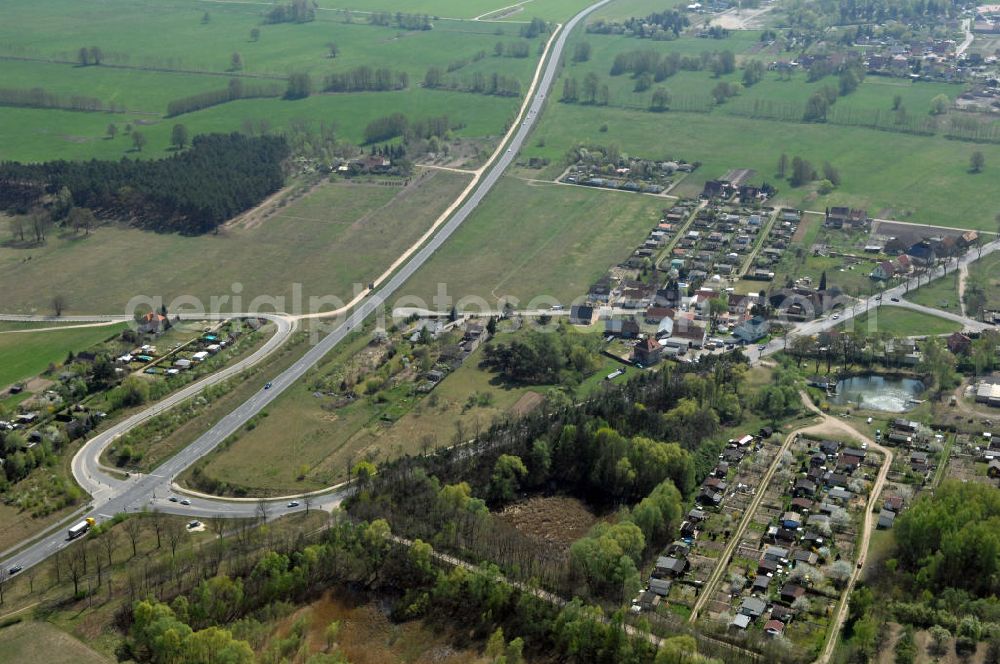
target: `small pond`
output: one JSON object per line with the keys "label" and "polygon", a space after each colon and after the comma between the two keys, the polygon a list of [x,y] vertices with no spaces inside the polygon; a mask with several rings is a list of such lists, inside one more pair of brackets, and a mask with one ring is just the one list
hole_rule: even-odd
{"label": "small pond", "polygon": [[889,412],[903,412],[917,405],[913,401],[926,389],[922,381],[912,378],[887,377],[875,374],[867,374],[839,380],[836,385],[836,394],[830,397],[829,402],[839,405],[852,405],[856,407]]}

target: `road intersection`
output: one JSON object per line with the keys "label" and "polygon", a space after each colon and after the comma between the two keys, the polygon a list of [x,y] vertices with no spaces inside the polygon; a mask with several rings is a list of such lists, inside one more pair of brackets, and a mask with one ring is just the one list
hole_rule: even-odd
{"label": "road intersection", "polygon": [[[443,224],[443,216],[429,232],[434,235],[418,249],[416,244],[393,264],[376,282],[377,290],[366,290],[340,310],[299,316],[264,314],[278,326],[278,332],[261,349],[239,363],[189,386],[88,441],[72,460],[74,479],[93,496],[88,514],[101,522],[119,513],[152,509],[195,517],[246,517],[273,516],[307,508],[305,504],[290,509],[283,506],[283,500],[247,501],[205,498],[199,495],[185,496],[188,506],[170,501],[173,479],[235,432],[275,400],[356,329],[360,329],[365,318],[388,305],[388,301],[467,219],[512,163],[536,123],[558,70],[568,36],[582,19],[611,0],[601,0],[578,13],[550,39],[524,103],[507,136],[484,167],[479,169],[471,185],[444,215],[454,212]],[[351,313],[293,364],[270,381],[270,388],[257,392],[184,449],[157,468],[155,473],[134,476],[121,480],[105,472],[99,461],[102,450],[125,431],[196,394],[199,390],[250,367],[287,340],[299,319],[341,316],[352,307]],[[16,563],[26,569],[71,544],[61,525],[1,562],[4,569]],[[129,319],[123,316],[55,317],[0,316],[1,320],[102,322]],[[331,509],[344,499],[346,488],[309,498],[309,508]]]}

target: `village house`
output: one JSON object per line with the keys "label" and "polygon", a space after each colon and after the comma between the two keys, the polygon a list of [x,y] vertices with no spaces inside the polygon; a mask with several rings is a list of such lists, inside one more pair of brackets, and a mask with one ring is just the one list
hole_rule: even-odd
{"label": "village house", "polygon": [[626,318],[624,319],[609,319],[605,321],[605,334],[627,339],[637,338],[641,330],[635,318]]}
{"label": "village house", "polygon": [[590,325],[594,323],[598,320],[598,312],[597,308],[589,305],[573,305],[570,312],[569,323],[577,325]]}
{"label": "village house", "polygon": [[955,332],[947,338],[946,343],[949,351],[956,355],[967,355],[971,351],[972,341],[969,337],[959,332]]}
{"label": "village house", "polygon": [[762,316],[755,316],[739,324],[733,331],[733,336],[746,343],[754,343],[768,335],[770,331],[770,322]]}
{"label": "village house", "polygon": [[882,281],[888,281],[895,276],[895,268],[892,262],[888,261],[880,261],[872,271],[870,275],[872,279]]}
{"label": "village house", "polygon": [[632,359],[635,364],[648,367],[656,364],[660,359],[662,354],[663,348],[657,340],[651,337],[648,337],[639,341],[633,349]]}

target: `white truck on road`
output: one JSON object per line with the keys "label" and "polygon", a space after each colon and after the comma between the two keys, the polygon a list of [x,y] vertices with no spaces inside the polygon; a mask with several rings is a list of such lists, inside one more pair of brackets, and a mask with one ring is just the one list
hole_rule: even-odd
{"label": "white truck on road", "polygon": [[88,517],[86,519],[72,526],[68,530],[68,538],[71,540],[83,535],[96,523],[95,519]]}

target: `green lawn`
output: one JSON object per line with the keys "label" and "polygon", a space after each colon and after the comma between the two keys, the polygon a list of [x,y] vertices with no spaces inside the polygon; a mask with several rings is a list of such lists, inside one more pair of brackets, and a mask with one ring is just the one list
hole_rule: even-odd
{"label": "green lawn", "polygon": [[13,383],[32,377],[42,372],[51,364],[57,364],[65,360],[69,352],[78,352],[118,334],[126,326],[120,325],[41,332],[19,332],[7,334],[0,334],[0,388],[5,388]]}
{"label": "green lawn", "polygon": [[959,274],[957,271],[951,275],[939,278],[906,294],[905,298],[915,303],[927,306],[950,311],[954,313],[962,313],[958,293],[958,278]]}
{"label": "green lawn", "polygon": [[[498,137],[519,106],[519,100],[458,92],[430,90],[412,87],[402,91],[314,95],[304,100],[263,99],[241,100],[168,119],[131,113],[89,113],[60,110],[0,107],[0,160],[40,161],[50,159],[79,159],[162,158],[170,155],[170,135],[174,124],[184,124],[191,134],[240,131],[248,121],[256,127],[265,121],[272,130],[283,130],[293,123],[304,122],[315,127],[320,120],[335,123],[339,137],[357,144],[363,141],[364,129],[373,118],[398,112],[413,120],[447,115],[459,137]],[[147,137],[148,145],[141,153],[134,152],[131,140],[123,132],[128,122]],[[113,141],[106,137],[107,126],[114,123],[121,133]]]}
{"label": "green lawn", "polygon": [[837,286],[850,295],[874,293],[877,289],[876,284],[869,276],[877,263],[873,260],[863,260],[859,262],[849,261],[839,257],[813,256],[808,251],[808,247],[802,246],[806,250],[801,257],[796,256],[794,249],[790,249],[774,269],[775,275],[774,284],[784,286],[786,280],[811,277],[813,287],[817,287],[824,272],[827,276],[827,285]]}
{"label": "green lawn", "polygon": [[452,298],[480,298],[469,302],[471,308],[484,305],[495,307],[499,298],[515,298],[522,307],[530,307],[532,298],[544,296],[565,304],[586,293],[588,286],[610,267],[628,258],[659,219],[663,208],[669,206],[671,201],[649,196],[560,185],[530,183],[508,176],[503,178],[468,220],[404,287],[405,293],[428,300],[443,285]]}
{"label": "green lawn", "polygon": [[967,285],[978,284],[986,295],[986,310],[1000,310],[1000,254],[993,253],[971,264],[969,268],[969,280]]}
{"label": "green lawn", "polygon": [[874,311],[867,314],[862,314],[844,324],[849,328],[853,326],[854,331],[863,331],[868,334],[878,331],[884,331],[896,336],[915,336],[948,334],[961,330],[961,324],[935,316],[891,306],[883,306]]}
{"label": "green lawn", "polygon": [[[315,21],[304,24],[263,24],[261,7],[252,3],[210,3],[182,0],[165,5],[151,0],[112,0],[86,5],[68,0],[52,0],[41,6],[25,0],[15,0],[4,5],[5,20],[0,26],[0,60],[4,61],[4,87],[24,89],[40,87],[65,99],[79,94],[126,107],[125,113],[86,112],[0,107],[0,160],[24,160],[139,157],[164,157],[174,123],[186,124],[190,134],[239,131],[246,121],[266,122],[277,131],[296,121],[335,123],[339,137],[358,144],[368,121],[397,111],[415,119],[447,114],[459,136],[499,136],[520,100],[422,89],[419,85],[430,66],[445,68],[459,60],[468,63],[447,77],[464,82],[477,75],[501,74],[517,78],[526,91],[535,67],[542,36],[531,41],[529,58],[494,57],[494,44],[521,40],[519,24],[444,21],[427,32],[369,25],[361,13],[349,24],[340,12],[319,11]],[[233,76],[241,76],[246,86],[265,84],[283,89],[285,77],[298,71],[310,74],[316,94],[305,100],[243,100],[168,119],[163,117],[171,100],[226,87]],[[407,72],[411,87],[400,92],[320,94],[325,76],[363,66]],[[76,66],[79,47],[98,46],[104,54],[102,66]],[[149,145],[142,153],[131,153],[131,141],[123,134],[127,124],[145,133]],[[573,14],[572,6],[586,4],[579,0],[536,0],[556,13]],[[105,140],[107,126],[114,122],[122,134],[117,140]],[[240,53],[243,69],[231,71],[232,53]],[[330,59],[328,43],[338,44],[339,56]],[[423,13],[419,3],[410,3],[409,11]],[[262,32],[258,41],[250,40],[250,30]],[[461,3],[442,3],[460,9]],[[488,55],[473,62],[481,51]],[[211,20],[201,22],[207,10]]]}
{"label": "green lawn", "polygon": [[[845,204],[867,208],[871,215],[955,227],[995,229],[992,192],[1000,186],[1000,145],[978,145],[936,137],[917,136],[853,127],[758,120],[715,113],[708,114],[669,112],[660,114],[619,109],[551,103],[533,140],[522,155],[548,157],[554,163],[544,174],[552,177],[561,170],[566,149],[579,143],[618,146],[627,153],[652,158],[670,157],[702,162],[701,168],[683,182],[676,194],[697,194],[706,180],[721,176],[732,167],[756,168],[758,177],[776,184],[780,190],[776,202],[810,210],[822,210],[829,205]],[[820,167],[825,160],[837,166],[844,181],[841,186],[828,196],[819,196],[812,185],[795,189],[773,177],[780,154],[800,155]],[[982,173],[968,173],[969,157],[975,149],[984,152],[987,166]]]}
{"label": "green lawn", "polygon": [[[368,284],[426,230],[437,216],[466,186],[469,176],[432,170],[406,188],[360,183],[330,183],[283,207],[263,221],[227,227],[218,234],[195,237],[151,233],[119,226],[100,227],[88,237],[51,237],[45,246],[26,249],[0,248],[0,287],[6,313],[49,312],[51,298],[56,294],[65,295],[70,311],[116,313],[125,312],[127,302],[136,295],[161,295],[168,301],[179,296],[193,296],[210,309],[212,296],[242,295],[241,311],[246,309],[258,295],[282,299],[279,306],[263,308],[290,310],[309,308],[309,298],[332,295],[345,301],[354,295],[353,284]],[[220,311],[236,306],[230,301],[220,303]],[[296,305],[294,297],[299,287],[303,305]]]}
{"label": "green lawn", "polygon": [[[520,0],[324,0],[320,6],[327,7],[346,8],[358,11],[379,11],[419,13],[428,13],[441,18],[471,19],[502,8],[517,4]],[[590,0],[530,0],[521,11],[504,16],[504,20],[522,22],[537,17],[547,20],[564,22],[576,13],[591,4]],[[492,27],[495,23],[487,23]]]}

